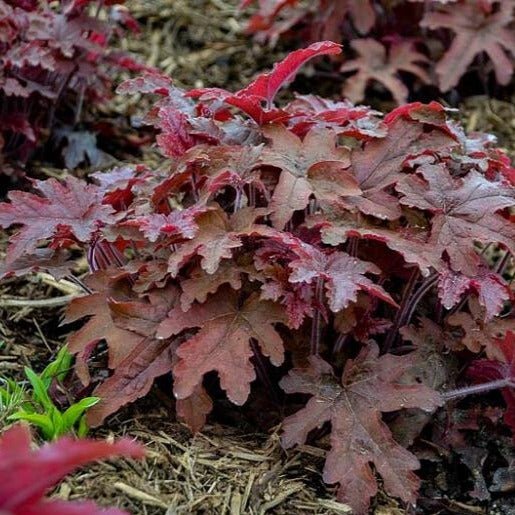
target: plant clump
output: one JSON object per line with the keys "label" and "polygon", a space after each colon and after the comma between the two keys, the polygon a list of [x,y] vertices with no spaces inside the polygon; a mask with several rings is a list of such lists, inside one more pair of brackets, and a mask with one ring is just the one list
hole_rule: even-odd
{"label": "plant clump", "polygon": [[[50,143],[55,147],[62,148],[64,166],[71,169],[86,161],[96,167],[100,162],[100,153],[97,148],[95,134],[80,129],[82,112],[100,104],[110,96],[114,78],[122,70],[142,72],[145,68],[129,56],[112,48],[112,38],[125,29],[137,31],[139,27],[127,10],[119,6],[123,1],[62,0],[51,6],[46,1],[0,0],[0,127],[0,175],[20,175],[28,161],[34,156],[35,151]],[[99,15],[104,6],[107,10],[106,19],[100,19]],[[90,13],[91,6],[95,8],[95,13]]]}
{"label": "plant clump", "polygon": [[[460,396],[502,388],[507,407],[504,422],[514,433],[512,343],[515,326],[509,272],[515,250],[515,175],[508,158],[483,134],[466,134],[443,105],[414,103],[401,106],[384,116],[369,108],[302,94],[286,105],[276,103],[276,94],[310,58],[340,53],[340,45],[325,41],[294,52],[237,93],[215,88],[182,91],[161,75],[148,74],[121,84],[120,94],[155,94],[157,101],[145,119],[158,130],[157,143],[166,160],[159,169],[129,165],[93,175],[94,185],[73,178],[34,182],[34,193],[11,192],[9,201],[0,205],[0,227],[18,226],[1,271],[5,277],[41,268],[61,277],[70,273],[70,252],[80,247],[86,253],[91,272],[84,282],[84,295],[71,302],[64,321],[85,323],[68,337],[68,349],[76,357],[76,376],[100,401],[89,409],[86,420],[95,427],[123,406],[147,394],[158,376],[171,375],[177,415],[196,432],[201,429],[222,392],[237,407],[257,399],[261,406],[280,403],[288,415],[283,422],[282,443],[287,448],[330,434],[323,479],[338,486],[338,499],[349,504],[357,514],[365,513],[378,488],[378,474],[387,493],[409,504],[416,503],[419,486],[417,457],[408,448],[441,405]],[[409,425],[412,437],[398,442],[392,430]],[[487,260],[487,249],[494,244],[501,250],[498,260]],[[405,413],[426,413],[415,426]],[[97,351],[105,345],[109,355],[104,363]]]}

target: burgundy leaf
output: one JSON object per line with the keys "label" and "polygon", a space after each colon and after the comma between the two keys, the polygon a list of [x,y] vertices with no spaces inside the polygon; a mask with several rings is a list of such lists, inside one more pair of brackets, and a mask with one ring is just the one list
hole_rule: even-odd
{"label": "burgundy leaf", "polygon": [[505,244],[512,252],[515,252],[515,226],[496,212],[515,205],[515,190],[500,183],[493,183],[473,171],[463,178],[454,179],[443,165],[424,165],[418,169],[422,177],[414,175],[406,177],[402,183],[397,183],[397,190],[404,195],[401,203],[431,212],[433,216],[431,223],[432,230],[429,242],[440,255],[445,253],[449,256],[452,270],[476,276],[479,258],[474,249],[474,240],[486,244],[493,242]]}
{"label": "burgundy leaf", "polygon": [[398,105],[407,101],[409,91],[397,73],[401,71],[409,73],[417,77],[424,83],[430,83],[430,78],[426,71],[419,63],[427,64],[429,59],[415,49],[413,42],[407,41],[392,44],[388,50],[380,43],[373,39],[356,39],[351,42],[352,48],[356,51],[359,57],[344,63],[339,71],[346,72],[356,72],[353,76],[346,80],[342,94],[353,102],[358,102],[364,100],[367,87],[372,80],[381,83],[392,95]]}
{"label": "burgundy leaf", "polygon": [[114,373],[94,390],[94,394],[102,400],[87,412],[88,422],[93,426],[98,426],[109,415],[117,411],[121,406],[130,403],[147,394],[152,386],[155,379],[171,371],[176,346],[175,342],[160,339],[155,336],[159,324],[165,319],[170,309],[178,303],[178,290],[172,286],[169,287],[151,292],[144,299],[136,301],[109,301],[109,307],[113,323],[116,327],[130,333],[126,336],[115,340],[112,333],[105,336],[111,336],[109,341],[110,365],[114,369]]}
{"label": "burgundy leaf", "polygon": [[290,277],[290,282],[297,283],[301,282],[310,283],[315,279],[319,279],[325,282],[330,307],[333,312],[337,312],[347,307],[350,302],[356,301],[358,292],[362,290],[395,306],[395,302],[383,288],[375,283],[364,274],[369,273],[377,275],[382,272],[373,264],[350,256],[342,252],[334,252],[330,254],[323,253],[315,248],[305,245],[298,253],[300,258],[292,261],[289,266],[294,270]]}
{"label": "burgundy leaf", "polygon": [[439,277],[439,285],[438,283],[439,295],[443,306],[447,309],[451,309],[458,304],[465,292],[472,291],[477,294],[480,305],[485,308],[487,320],[490,320],[501,312],[505,302],[510,299],[510,290],[508,285],[499,274],[489,271],[487,268],[481,267],[477,275],[470,277],[452,271],[448,269],[442,272]]}
{"label": "burgundy leaf", "polygon": [[402,170],[406,160],[422,153],[434,151],[455,145],[454,140],[443,131],[438,130],[426,131],[424,123],[414,121],[413,116],[406,117],[395,111],[387,117],[388,131],[386,137],[366,142],[363,148],[356,148],[351,155],[351,170],[356,178],[363,192],[361,196],[348,198],[342,203],[349,208],[355,207],[365,214],[374,216],[378,218],[392,220],[397,218],[402,214],[397,199],[384,190],[395,183],[403,177]]}
{"label": "burgundy leaf", "polygon": [[348,149],[336,146],[335,135],[330,131],[321,129],[310,131],[305,137],[303,141],[280,125],[266,127],[264,134],[272,141],[271,148],[265,149],[261,160],[263,164],[274,166],[282,170],[279,180],[274,192],[270,205],[273,212],[271,217],[275,227],[282,229],[290,219],[294,212],[306,208],[312,195],[321,202],[333,202],[342,196],[359,195],[361,191],[353,177],[345,170],[349,165],[349,154]]}
{"label": "burgundy leaf", "polygon": [[305,443],[311,431],[327,422],[331,423],[331,449],[327,455],[324,471],[324,481],[328,483],[339,483],[338,497],[340,501],[348,503],[357,515],[368,513],[369,500],[378,490],[371,463],[383,479],[385,490],[391,495],[399,497],[405,502],[415,502],[420,481],[412,471],[420,467],[415,456],[396,443],[381,417],[381,412],[390,412],[405,408],[419,408],[430,412],[443,403],[440,395],[426,386],[419,384],[404,384],[399,381],[404,372],[413,366],[413,357],[409,355],[400,357],[389,354],[379,357],[379,349],[374,343],[370,346],[363,349],[356,359],[347,361],[340,384],[334,376],[330,365],[316,356],[311,357],[311,366],[307,369],[294,369],[281,382],[282,388],[288,393],[304,393],[312,396],[305,407],[284,421],[282,442],[286,448]]}
{"label": "burgundy leaf", "polygon": [[21,225],[22,227],[11,240],[7,257],[8,264],[26,254],[33,254],[39,242],[46,239],[59,239],[59,229],[65,228],[75,238],[81,242],[88,242],[101,224],[113,222],[112,209],[108,206],[101,204],[101,196],[97,187],[93,185],[87,185],[81,180],[69,176],[63,184],[53,178],[46,181],[35,181],[35,187],[43,194],[41,196],[30,193],[15,191],[9,194],[10,203],[0,204],[0,227],[8,228],[13,225]]}
{"label": "burgundy leaf", "polygon": [[256,97],[266,101],[266,106],[271,106],[278,91],[295,77],[302,66],[308,61],[318,56],[327,55],[333,55],[341,53],[341,46],[330,41],[323,41],[314,43],[306,48],[292,52],[284,59],[280,62],[276,64],[271,72],[260,75],[249,85],[236,94],[242,96]]}
{"label": "burgundy leaf", "polygon": [[507,385],[502,389],[503,397],[506,403],[506,410],[504,416],[504,421],[510,428],[515,438],[515,332],[509,331],[502,340],[497,340],[496,343],[499,348],[501,361],[497,361],[485,359],[476,360],[468,369],[467,374],[477,383],[488,381],[505,380]]}
{"label": "burgundy leaf", "polygon": [[511,0],[498,2],[500,8],[496,11],[485,10],[481,2],[474,0],[465,0],[457,5],[443,6],[434,11],[428,11],[420,25],[435,30],[441,28],[452,30],[456,35],[449,49],[436,67],[436,71],[439,77],[441,91],[448,91],[456,85],[476,56],[483,53],[487,53],[493,64],[497,80],[502,85],[508,84],[513,74],[513,49],[515,45],[515,34],[510,26],[513,20],[514,5]]}
{"label": "burgundy leaf", "polygon": [[222,210],[211,210],[197,217],[198,232],[195,238],[179,245],[175,252],[171,254],[169,261],[169,271],[174,277],[178,274],[181,267],[190,260],[193,256],[198,255],[202,256],[201,266],[207,273],[212,274],[216,271],[222,259],[228,259],[232,257],[232,250],[241,247],[243,243],[241,237],[254,234],[259,235],[267,235],[272,231],[266,225],[254,223],[257,218],[266,215],[269,211],[265,209],[243,208],[229,218]]}
{"label": "burgundy leaf", "polygon": [[43,499],[44,494],[57,484],[65,475],[90,462],[121,455],[140,459],[144,454],[142,447],[126,438],[111,444],[105,441],[79,440],[64,438],[35,450],[31,449],[31,439],[29,430],[25,426],[17,425],[5,432],[0,439],[0,510],[13,515],[57,514],[98,515],[102,514],[121,515],[125,513],[119,510],[102,510],[92,503],[69,503],[62,501],[52,501]]}
{"label": "burgundy leaf", "polygon": [[461,328],[462,333],[461,342],[461,346],[465,347],[472,352],[478,353],[484,349],[487,356],[491,359],[502,359],[502,354],[497,343],[498,340],[503,338],[508,331],[513,330],[513,320],[508,317],[503,318],[498,317],[488,321],[485,314],[486,310],[479,305],[479,300],[475,298],[470,298],[468,304],[470,313],[462,311],[451,315],[446,319],[449,325]]}
{"label": "burgundy leaf", "polygon": [[[313,44],[306,48],[292,52],[282,61],[276,64],[271,72],[261,74],[250,84],[241,90],[233,94],[221,89],[202,89],[189,91],[188,96],[195,98],[201,97],[208,98],[217,98],[240,109],[252,118],[259,124],[263,124],[287,118],[288,114],[273,108],[273,101],[279,89],[294,78],[301,66],[314,57],[331,54],[337,54],[341,52],[340,45],[328,41]],[[264,101],[265,107],[261,106]]]}
{"label": "burgundy leaf", "polygon": [[281,365],[284,359],[284,351],[281,337],[273,327],[274,323],[285,322],[284,312],[278,305],[268,301],[262,301],[255,295],[251,297],[240,307],[237,292],[229,289],[223,289],[211,297],[203,304],[195,304],[185,313],[179,307],[172,310],[159,327],[158,337],[167,338],[178,334],[185,329],[200,327],[199,331],[180,346],[177,352],[179,359],[173,370],[174,380],[174,392],[177,399],[187,399],[201,384],[204,374],[214,370],[218,372],[221,386],[233,403],[240,405],[244,404],[250,392],[250,384],[256,377],[254,368],[250,361],[253,353],[249,340],[254,338],[258,343],[262,353],[269,358],[275,366]]}

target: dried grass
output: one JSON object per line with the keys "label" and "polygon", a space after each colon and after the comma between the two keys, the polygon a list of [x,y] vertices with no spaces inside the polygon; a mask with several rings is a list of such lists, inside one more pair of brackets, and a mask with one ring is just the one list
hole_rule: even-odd
{"label": "dried grass", "polygon": [[218,425],[206,427],[204,431],[194,437],[181,425],[170,421],[167,412],[154,410],[131,417],[120,417],[111,424],[112,430],[102,431],[112,437],[122,434],[136,438],[147,446],[148,456],[144,462],[123,461],[99,464],[88,468],[69,479],[58,489],[57,496],[71,499],[93,498],[105,505],[117,505],[135,514],[161,515],[198,514],[260,514],[270,513],[283,514],[300,513],[336,515],[350,513],[349,508],[332,500],[322,484],[320,472],[324,451],[307,447],[286,455],[281,450],[277,433],[267,436],[262,433],[248,434],[235,429]]}

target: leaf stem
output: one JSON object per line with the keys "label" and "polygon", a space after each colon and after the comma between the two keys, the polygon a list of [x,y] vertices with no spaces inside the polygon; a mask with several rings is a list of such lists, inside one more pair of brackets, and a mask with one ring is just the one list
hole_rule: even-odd
{"label": "leaf stem", "polygon": [[234,204],[233,213],[235,213],[241,209],[242,205],[242,191],[240,187],[236,188],[236,192]]}
{"label": "leaf stem", "polygon": [[333,354],[334,355],[338,354],[344,347],[348,340],[350,335],[347,333],[345,334],[341,333],[338,337],[334,345]]}
{"label": "leaf stem", "polygon": [[495,267],[495,272],[502,276],[503,275],[507,265],[511,256],[510,250],[506,250],[506,252],[502,259],[499,260]]}
{"label": "leaf stem", "polygon": [[254,207],[255,207],[256,203],[256,188],[252,182],[249,186],[249,206]]}
{"label": "leaf stem", "polygon": [[447,392],[442,393],[442,396],[446,402],[452,400],[474,394],[478,394],[487,392],[492,390],[499,389],[507,387],[512,387],[514,386],[509,379],[500,379],[492,381],[475,385],[467,386],[462,388],[451,390]]}
{"label": "leaf stem", "polygon": [[318,278],[316,282],[315,291],[315,298],[318,305],[315,307],[315,311],[313,316],[311,330],[311,355],[318,355],[320,350],[320,336],[321,314],[320,307],[323,302],[323,294],[324,282],[323,278]]}
{"label": "leaf stem", "polygon": [[438,280],[438,273],[428,277],[422,284],[414,295],[410,302],[406,313],[401,322],[401,325],[405,325],[409,324],[418,305],[424,296],[434,287]]}
{"label": "leaf stem", "polygon": [[400,327],[406,312],[411,305],[411,301],[413,294],[413,292],[419,276],[419,269],[414,269],[404,290],[402,300],[394,320],[394,323],[388,334],[384,343],[383,350],[384,353],[389,352],[397,336],[398,331]]}
{"label": "leaf stem", "polygon": [[272,397],[275,403],[279,405],[279,399],[277,390],[274,385],[270,378],[265,360],[256,342],[253,339],[251,342],[251,348],[252,348],[255,360],[255,366],[257,375]]}
{"label": "leaf stem", "polygon": [[351,237],[349,238],[348,249],[348,254],[352,256],[353,257],[357,257],[358,249],[358,241],[359,241],[357,237]]}

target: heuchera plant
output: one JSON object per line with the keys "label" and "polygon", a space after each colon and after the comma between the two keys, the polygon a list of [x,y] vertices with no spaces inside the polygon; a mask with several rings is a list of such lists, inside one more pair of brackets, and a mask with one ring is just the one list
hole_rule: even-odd
{"label": "heuchera plant", "polygon": [[[37,147],[46,141],[50,132],[55,136],[59,130],[66,136],[64,129],[77,123],[84,106],[103,101],[110,94],[115,70],[124,69],[140,71],[144,68],[126,55],[109,48],[110,38],[124,27],[137,31],[137,24],[123,8],[110,7],[109,21],[102,21],[97,17],[101,7],[124,2],[97,2],[77,0],[62,0],[52,7],[45,1],[0,0],[0,174],[16,171],[16,164],[25,164]],[[74,162],[83,160],[85,156],[73,157],[72,153],[85,152],[85,148],[74,149],[74,140],[69,138],[65,150],[65,161],[71,168]],[[89,4],[97,4],[97,16],[88,15]]]}
{"label": "heuchera plant", "polygon": [[125,511],[114,509],[102,509],[92,502],[72,502],[45,498],[45,494],[68,474],[87,463],[116,456],[123,456],[135,458],[142,458],[144,454],[143,448],[134,442],[124,438],[112,444],[106,441],[76,440],[69,438],[63,438],[51,444],[47,444],[38,449],[32,449],[30,430],[25,426],[17,425],[6,431],[0,438],[0,509],[3,514],[14,515],[128,515]]}
{"label": "heuchera plant", "polygon": [[[341,93],[354,102],[364,100],[367,86],[381,84],[399,105],[407,101],[409,92],[405,82],[406,77],[415,86],[434,83],[444,93],[458,86],[460,79],[471,69],[474,62],[478,64],[480,78],[484,79],[493,67],[497,84],[508,85],[513,75],[514,65],[515,32],[514,17],[515,2],[510,0],[320,0],[313,2],[301,2],[297,0],[243,0],[240,5],[243,10],[256,3],[258,7],[247,23],[246,30],[261,42],[267,41],[274,45],[279,38],[300,35],[302,40],[329,39],[345,43],[352,49],[339,69],[347,76]],[[429,73],[428,64],[435,62],[434,74]]]}
{"label": "heuchera plant", "polygon": [[[168,160],[156,171],[144,166],[125,166],[93,176],[98,184],[86,184],[78,179],[35,181],[35,193],[11,192],[10,202],[0,205],[0,227],[18,226],[2,269],[3,275],[20,275],[38,267],[60,276],[67,274],[67,252],[79,246],[87,251],[91,272],[84,285],[85,295],[72,301],[65,322],[86,321],[68,340],[69,350],[76,355],[76,374],[102,400],[89,411],[89,424],[97,425],[124,405],[145,395],[159,376],[172,373],[177,415],[195,431],[200,430],[213,406],[213,371],[230,402],[240,406],[259,393],[251,387],[258,381],[267,393],[262,403],[278,397],[277,376],[287,402],[282,440],[286,449],[323,434],[312,430],[330,427],[330,445],[324,471],[325,482],[339,485],[338,498],[364,514],[377,489],[375,471],[382,477],[385,491],[409,504],[416,502],[419,483],[417,457],[394,439],[389,424],[411,424],[402,414],[408,408],[432,412],[445,401],[501,387],[510,406],[505,422],[515,431],[511,412],[513,377],[513,293],[508,272],[515,248],[515,224],[510,212],[515,200],[515,175],[506,156],[493,146],[491,138],[478,134],[466,135],[439,103],[405,105],[384,116],[368,108],[305,94],[282,106],[274,102],[278,91],[309,58],[340,53],[340,45],[326,41],[295,52],[236,93],[214,88],[181,92],[168,78],[151,74],[122,83],[119,92],[155,94],[160,98],[146,118],[159,129],[158,145]],[[474,384],[452,390],[469,363]],[[96,348],[105,341],[109,357],[104,366]],[[499,259],[486,259],[493,244],[499,248]],[[452,353],[460,363],[450,367]],[[435,372],[433,356],[440,360]]]}

